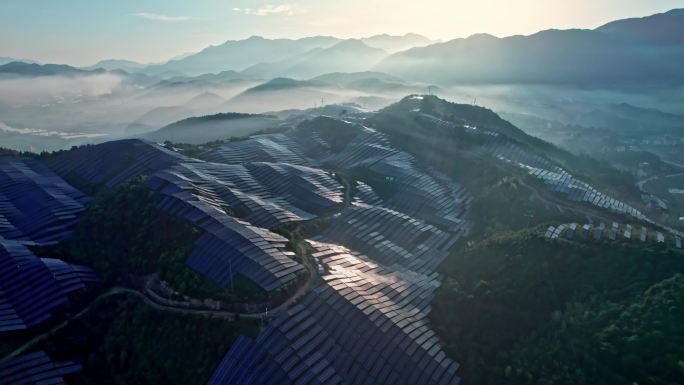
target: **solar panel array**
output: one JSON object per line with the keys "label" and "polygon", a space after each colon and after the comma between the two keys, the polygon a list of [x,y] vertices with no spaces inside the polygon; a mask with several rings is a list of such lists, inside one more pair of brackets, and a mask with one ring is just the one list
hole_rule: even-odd
{"label": "solar panel array", "polygon": [[[314,164],[331,164],[340,168],[365,167],[384,175],[396,187],[393,196],[385,203],[366,183],[357,182],[353,204],[333,216],[329,226],[310,243],[316,250],[313,255],[322,266],[324,282],[297,305],[278,316],[256,340],[242,337],[232,346],[211,380],[214,384],[458,384],[458,364],[446,356],[427,320],[434,291],[440,285],[435,267],[447,256],[453,243],[469,231],[469,224],[462,219],[471,198],[464,189],[436,172],[421,167],[412,156],[393,147],[385,135],[374,130],[361,127],[357,136],[337,153],[300,146],[292,132],[287,133]],[[319,136],[317,144],[324,149],[329,147]]]}
{"label": "solar panel array", "polygon": [[602,221],[599,225],[593,225],[588,223],[581,226],[577,223],[563,224],[556,226],[549,226],[544,233],[544,237],[550,239],[555,240],[561,238],[586,240],[590,240],[590,234],[593,234],[593,240],[600,240],[607,234],[606,240],[614,242],[618,241],[627,242],[640,242],[655,241],[658,243],[665,243],[678,249],[682,249],[681,234],[672,232],[663,232],[655,230],[650,230],[644,226],[634,226],[630,224],[621,224],[614,221],[609,229]]}
{"label": "solar panel array", "polygon": [[0,332],[25,329],[36,325],[50,318],[52,309],[66,303],[68,293],[84,288],[84,283],[98,281],[91,269],[82,266],[72,265],[56,259],[41,259],[37,257],[19,241],[7,240],[0,236]]}
{"label": "solar panel array", "polygon": [[[151,174],[145,185],[166,197],[159,204],[160,208],[190,220],[205,231],[187,262],[189,266],[207,275],[226,287],[237,273],[252,279],[268,292],[291,283],[304,267],[291,259],[284,249],[286,239],[265,229],[291,222],[312,219],[342,203],[343,199],[342,186],[322,170],[291,164],[249,163],[238,161],[227,164],[210,163],[189,158],[147,141],[137,140],[123,140],[92,146],[86,146],[48,159],[49,166],[61,175],[91,186],[114,186],[146,174]],[[284,141],[274,144],[278,154],[293,162],[298,162],[286,151],[287,137],[282,137]],[[258,143],[272,143],[257,136],[254,140]],[[246,221],[236,220],[227,216],[236,216]]]}
{"label": "solar panel array", "polygon": [[330,274],[324,277],[325,283],[319,286],[300,303],[272,322],[255,341],[243,336],[235,342],[210,381],[210,384],[457,384],[460,380],[456,373],[459,365],[445,355],[434,332],[430,329],[427,317],[435,288],[439,285],[437,274],[423,274],[401,269],[389,271],[369,258],[338,245],[311,241],[317,251],[314,255],[329,268]]}
{"label": "solar panel array", "polygon": [[217,150],[207,155],[204,159],[213,162],[233,164],[240,164],[252,162],[281,162],[293,164],[304,165],[311,163],[299,149],[299,146],[290,138],[283,134],[268,134],[266,135],[256,135],[244,140],[235,141],[227,143]]}
{"label": "solar panel array", "polygon": [[35,159],[0,157],[0,236],[10,239],[17,239],[42,244],[53,243],[70,235],[72,226],[77,222],[77,215],[85,210],[84,204],[89,200],[85,195],[75,189]]}
{"label": "solar panel array", "polygon": [[[226,287],[237,274],[243,275],[269,292],[293,283],[304,269],[285,249],[287,239],[266,229],[282,224],[311,219],[340,207],[344,199],[341,185],[322,170],[309,167],[324,163],[343,168],[368,167],[394,184],[395,192],[386,203],[367,185],[358,184],[356,203],[335,215],[329,227],[312,243],[318,251],[314,254],[324,270],[324,282],[294,307],[281,314],[255,342],[242,337],[232,348],[212,380],[217,383],[399,383],[458,384],[457,363],[446,357],[426,319],[434,291],[440,283],[434,270],[456,240],[468,231],[468,225],[462,218],[470,199],[461,187],[435,171],[421,167],[412,156],[393,147],[385,134],[360,126],[356,137],[336,154],[320,135],[315,143],[304,145],[293,133],[266,135],[226,144],[208,156],[225,164],[204,162],[190,159],[148,142],[133,140],[86,147],[49,159],[50,167],[61,175],[92,186],[114,186],[144,174],[151,174],[145,185],[163,195],[158,208],[197,224],[204,232],[186,263]],[[59,290],[69,290],[88,278],[88,271],[53,260],[42,260],[43,267],[58,283]]]}
{"label": "solar panel array", "polygon": [[[450,249],[459,237],[458,231],[456,234],[443,231],[436,227],[397,211],[383,207],[360,205],[354,205],[344,210],[341,215],[332,220],[331,225],[323,232],[322,236],[336,243],[345,245],[354,250],[364,253],[385,266],[395,268],[406,268],[418,272],[433,272],[437,266],[448,254]],[[464,233],[468,230],[465,225],[460,231]]]}
{"label": "solar panel array", "polygon": [[[523,168],[532,176],[541,180],[551,190],[565,195],[569,199],[574,201],[585,202],[598,207],[607,209],[618,214],[627,214],[637,219],[655,223],[647,218],[644,214],[634,207],[599,191],[590,185],[576,178],[568,172],[540,154],[530,151],[505,137],[489,131],[475,130],[486,140],[482,147],[483,151],[501,160]],[[456,123],[448,122],[427,114],[420,115],[431,123],[442,126],[456,126]]]}
{"label": "solar panel array", "polygon": [[337,167],[349,169],[356,168],[367,168],[385,177],[391,186],[394,193],[385,204],[407,214],[452,230],[460,227],[464,222],[460,219],[470,198],[465,189],[438,172],[421,167],[411,154],[397,149],[391,144],[387,135],[370,128],[361,126],[358,135],[340,152],[321,160],[320,163],[331,163]]}
{"label": "solar panel array", "polygon": [[342,186],[321,170],[287,164],[253,163],[242,165],[231,165],[211,163],[182,163],[156,173],[147,181],[147,186],[164,194],[171,194],[181,191],[189,192],[218,209],[229,208],[238,216],[257,226],[271,228],[290,222],[311,219],[343,202]]}
{"label": "solar panel array", "polygon": [[432,170],[425,170],[418,167],[416,160],[409,154],[401,152],[381,160],[370,167],[371,170],[385,176],[396,192],[388,199],[387,204],[391,207],[410,215],[451,230],[456,231],[464,225],[463,217],[465,209],[471,198],[464,188],[441,174]]}
{"label": "solar panel array", "polygon": [[[357,135],[343,148],[336,153],[330,151],[331,146],[315,132],[307,132],[305,137],[295,130],[291,130],[283,134],[267,134],[241,141],[228,143],[207,156],[205,159],[227,163],[242,163],[247,161],[292,162],[299,164],[306,162],[313,167],[324,164],[343,169],[367,168],[391,180],[395,193],[385,204],[408,214],[446,228],[456,229],[462,226],[463,211],[470,199],[463,188],[438,172],[420,167],[413,156],[392,146],[387,135],[371,128],[358,125]],[[279,147],[265,145],[265,143],[281,143],[290,153],[284,155]],[[248,150],[258,146],[259,150],[252,152]],[[296,154],[296,159],[292,159],[292,154]]]}
{"label": "solar panel array", "polygon": [[81,366],[75,362],[71,361],[52,361],[44,351],[37,352],[15,357],[0,363],[0,385],[56,385],[65,384],[63,377],[64,376],[81,371]]}
{"label": "solar panel array", "polygon": [[340,152],[329,157],[326,161],[331,163],[340,168],[349,169],[360,167],[369,167],[381,160],[399,153],[399,150],[393,147],[385,134],[371,128],[366,127],[362,127],[358,135]]}
{"label": "solar panel array", "polygon": [[226,288],[237,273],[242,274],[267,291],[271,291],[288,284],[297,278],[297,273],[303,270],[303,266],[290,258],[284,251],[287,239],[270,231],[226,215],[226,213],[188,192],[181,192],[166,196],[159,202],[159,208],[170,213],[190,220],[204,230],[204,234],[197,240],[195,248],[187,260],[188,265],[199,272],[205,274]]}
{"label": "solar panel array", "polygon": [[587,183],[579,180],[562,168],[554,164],[549,160],[538,154],[531,152],[503,137],[492,138],[483,148],[483,150],[499,159],[523,168],[532,176],[540,180],[551,190],[563,194],[569,199],[574,201],[583,202],[621,214],[627,214],[639,220],[647,220],[646,216],[637,209],[630,205],[601,192]]}
{"label": "solar panel array", "polygon": [[[209,276],[226,288],[237,273],[244,275],[269,292],[293,282],[304,267],[290,258],[284,250],[287,239],[265,229],[291,222],[313,219],[320,213],[343,203],[342,186],[323,171],[307,167],[287,164],[255,163],[244,164],[182,163],[156,173],[145,183],[148,187],[161,193],[165,197],[158,207],[172,214],[184,217],[201,227],[205,232],[198,240],[196,247],[186,263],[194,269]],[[227,216],[228,210],[233,214],[242,217],[245,222]]]}
{"label": "solar panel array", "polygon": [[284,198],[296,206],[316,214],[334,207],[336,205],[343,203],[343,188],[341,184],[333,179],[323,170],[283,163],[251,163],[248,167],[256,179],[276,195]]}
{"label": "solar panel array", "polygon": [[47,159],[46,164],[60,176],[84,184],[95,186],[104,185],[108,187],[112,187],[131,180],[141,175],[160,170],[188,158],[154,143],[137,139],[128,139],[108,142],[96,145],[88,145]]}

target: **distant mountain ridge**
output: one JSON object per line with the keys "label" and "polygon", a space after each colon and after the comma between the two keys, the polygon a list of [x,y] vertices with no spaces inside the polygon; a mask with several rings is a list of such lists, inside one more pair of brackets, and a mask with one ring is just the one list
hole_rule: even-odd
{"label": "distant mountain ridge", "polygon": [[[394,36],[384,34],[358,39],[341,39],[330,36],[317,36],[298,39],[271,39],[255,36],[242,40],[231,40],[161,64],[147,65],[124,60],[105,60],[92,67],[112,71],[139,72],[162,79],[195,80],[208,84],[229,80],[262,80],[285,77],[301,80],[336,72],[382,72],[407,81],[441,85],[470,84],[549,84],[599,87],[684,86],[684,72],[679,68],[684,60],[684,9],[674,9],[667,12],[639,18],[616,20],[594,29],[544,30],[528,36],[512,36],[500,38],[485,33],[439,43],[417,34]],[[28,75],[76,72],[65,67],[21,67],[25,64],[13,64],[14,68],[3,68],[1,72]]]}
{"label": "distant mountain ridge", "polygon": [[71,66],[60,64],[44,64],[28,63],[19,61],[15,61],[0,66],[0,76],[46,76],[57,75],[70,76],[97,73],[103,72],[103,70],[89,71],[76,68]]}
{"label": "distant mountain ridge", "polygon": [[370,47],[361,40],[349,39],[338,42],[331,47],[314,49],[304,54],[273,63],[261,63],[243,70],[242,74],[249,76],[255,76],[267,78],[280,77],[309,78],[333,72],[354,72],[365,71],[389,55],[382,49]]}
{"label": "distant mountain ridge", "polygon": [[148,65],[129,60],[117,59],[109,59],[107,60],[102,60],[91,66],[82,68],[86,70],[91,70],[100,68],[106,70],[122,70],[128,72],[133,72],[138,71],[146,67]]}
{"label": "distant mountain ridge", "polygon": [[527,36],[513,36],[501,38],[485,34],[480,34],[401,52],[389,57],[373,69],[401,77],[408,80],[453,84],[563,84],[589,86],[622,85],[661,85],[684,84],[684,72],[680,68],[684,60],[684,10],[675,10],[639,19],[630,19],[609,23],[595,30],[546,30]]}
{"label": "distant mountain ridge", "polygon": [[179,75],[197,75],[209,73],[216,73],[231,70],[239,71],[261,62],[270,62],[282,60],[289,57],[300,55],[314,48],[325,48],[333,45],[340,40],[336,38],[323,36],[306,38],[296,40],[290,39],[268,39],[258,36],[253,36],[244,40],[231,40],[217,46],[211,46],[195,54],[179,60],[173,60],[164,64],[149,66],[144,71],[153,74],[168,74],[175,73]]}
{"label": "distant mountain ridge", "polygon": [[234,113],[220,113],[218,114],[187,118],[168,125],[160,129],[143,135],[144,138],[161,142],[166,141],[181,143],[202,144],[210,141],[226,139],[232,137],[237,137],[246,136],[265,129],[276,127],[281,122],[276,117],[268,115],[256,114]]}
{"label": "distant mountain ridge", "polygon": [[402,36],[395,36],[387,34],[382,34],[360,39],[363,42],[370,47],[382,49],[390,53],[401,51],[415,47],[425,46],[439,42],[421,35],[413,33],[408,33]]}
{"label": "distant mountain ridge", "polygon": [[[411,33],[401,36],[377,35],[359,39],[342,39],[330,36],[317,36],[298,39],[269,39],[258,36],[254,36],[243,40],[230,40],[216,46],[211,46],[197,53],[162,64],[148,66],[143,71],[149,74],[164,76],[175,75],[179,76],[196,75],[229,71],[241,71],[260,66],[265,67],[273,63],[288,62],[294,63],[302,61],[306,58],[319,55],[320,51],[342,43],[353,45],[362,42],[366,47],[389,52],[394,52],[412,47],[429,45],[435,41],[421,35]],[[286,72],[277,76],[290,76]],[[347,68],[346,72],[354,72]]]}
{"label": "distant mountain ridge", "polygon": [[626,39],[639,41],[644,43],[669,45],[670,44],[684,44],[684,9],[673,9],[671,11],[640,18],[632,18],[614,21],[597,28],[596,30]]}
{"label": "distant mountain ridge", "polygon": [[26,59],[21,59],[10,57],[0,56],[0,65],[4,65],[13,62],[22,62],[31,64],[33,63],[38,64],[37,62],[32,60]]}

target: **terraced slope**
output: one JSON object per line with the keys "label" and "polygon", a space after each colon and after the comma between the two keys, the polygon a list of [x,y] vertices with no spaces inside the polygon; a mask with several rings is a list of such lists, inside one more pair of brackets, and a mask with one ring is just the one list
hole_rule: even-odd
{"label": "terraced slope", "polygon": [[211,384],[344,384],[349,383],[456,384],[458,364],[443,354],[438,340],[426,320],[434,291],[440,284],[435,269],[458,239],[467,233],[470,227],[463,217],[470,199],[462,187],[435,171],[425,167],[409,154],[393,147],[385,134],[362,126],[338,121],[333,124],[338,128],[347,125],[353,136],[335,143],[325,126],[315,127],[317,123],[332,123],[328,120],[307,122],[306,128],[315,143],[308,142],[298,130],[246,140],[239,144],[228,143],[207,157],[230,162],[232,155],[238,164],[247,156],[246,148],[259,147],[262,151],[250,154],[252,160],[273,160],[281,154],[277,149],[263,143],[288,142],[290,151],[313,166],[321,164],[352,176],[368,169],[384,182],[391,181],[391,192],[384,201],[367,183],[355,181],[356,192],[351,205],[333,216],[326,228],[309,242],[314,249],[313,256],[319,265],[324,280],[297,305],[275,319],[256,340],[242,338],[235,343],[212,378]]}
{"label": "terraced slope", "polygon": [[235,343],[209,384],[262,384],[266,383],[287,384],[332,384],[355,383],[392,384],[458,384],[460,379],[455,375],[459,365],[443,353],[438,340],[426,319],[433,292],[439,285],[436,274],[425,275],[405,270],[387,270],[364,255],[355,253],[339,245],[311,241],[316,250],[315,256],[330,269],[324,282],[299,304],[277,319],[254,341],[244,337]]}
{"label": "terraced slope", "polygon": [[248,278],[269,292],[292,284],[303,273],[303,266],[292,259],[291,253],[285,250],[286,239],[267,229],[288,223],[309,220],[335,209],[343,202],[342,186],[322,170],[285,163],[266,163],[224,164],[210,163],[186,157],[156,144],[140,140],[125,140],[81,148],[52,157],[46,162],[57,172],[93,191],[103,186],[113,186],[149,174],[146,186],[162,195],[158,208],[188,220],[204,230],[187,262],[190,267],[208,276],[226,288],[237,274]]}
{"label": "terraced slope", "polygon": [[78,214],[84,211],[89,198],[74,188],[35,159],[2,157],[0,161],[0,333],[31,328],[51,318],[51,312],[68,301],[68,294],[84,288],[87,282],[98,281],[93,272],[87,267],[68,264],[58,259],[38,258],[26,246],[53,244],[69,236],[78,220]]}
{"label": "terraced slope", "polygon": [[[354,173],[359,171],[382,177],[382,184],[388,184],[392,194],[386,200],[388,206],[445,228],[456,229],[462,224],[463,207],[466,203],[467,195],[462,187],[442,174],[424,165],[419,165],[414,156],[393,146],[390,142],[388,135],[356,123],[351,123],[329,118],[319,118],[304,123],[297,128],[282,134],[270,134],[235,142],[231,142],[204,156],[205,159],[228,163],[243,163],[246,158],[250,161],[271,162],[282,156],[286,161],[293,160],[298,163],[304,163],[314,167],[322,167]],[[339,140],[341,127],[347,126],[344,141]],[[287,148],[287,154],[282,153],[281,148]]]}
{"label": "terraced slope", "polygon": [[[635,208],[573,177],[558,161],[559,154],[502,121],[490,111],[471,107],[454,107],[430,98],[411,97],[365,121],[321,117],[305,120],[295,129],[226,143],[197,160],[152,143],[138,140],[119,141],[77,149],[48,157],[45,161],[58,175],[90,193],[138,178],[160,198],[156,208],[191,222],[202,231],[186,264],[227,288],[236,276],[244,276],[268,292],[291,288],[304,277],[304,265],[314,268],[306,286],[276,311],[275,319],[255,338],[241,337],[228,351],[212,378],[211,384],[342,384],[365,383],[390,384],[457,384],[459,364],[447,356],[428,319],[435,292],[442,284],[436,268],[447,258],[456,242],[470,233],[472,224],[465,219],[473,197],[453,170],[481,164],[527,181],[537,179],[562,199],[585,202],[602,211],[648,220]],[[45,270],[63,288],[78,287],[83,271],[57,261],[41,260]],[[306,232],[312,255],[296,260],[286,246],[289,240],[275,232],[291,226]],[[461,151],[480,159],[482,163],[462,163]],[[469,175],[486,172],[475,168]],[[309,227],[305,222],[320,218]]]}

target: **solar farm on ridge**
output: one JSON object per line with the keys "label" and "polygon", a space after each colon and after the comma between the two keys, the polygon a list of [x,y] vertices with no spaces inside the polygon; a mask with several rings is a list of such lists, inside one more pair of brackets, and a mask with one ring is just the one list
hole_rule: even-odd
{"label": "solar farm on ridge", "polygon": [[[159,197],[156,209],[193,225],[201,232],[184,264],[225,290],[232,290],[238,277],[245,278],[268,295],[283,299],[273,307],[239,316],[261,320],[263,327],[257,338],[241,336],[230,347],[209,380],[209,384],[459,384],[459,363],[447,355],[428,318],[434,296],[441,283],[437,270],[457,242],[470,234],[473,224],[466,218],[474,196],[461,184],[394,144],[389,133],[365,126],[362,119],[313,118],[305,121],[306,132],[299,127],[229,142],[193,158],[156,143],[142,140],[123,140],[82,147],[38,158],[0,158],[0,333],[39,327],[51,318],[51,312],[68,302],[70,294],[100,281],[89,267],[34,255],[31,248],[54,245],[71,236],[94,194],[143,178],[145,188]],[[644,214],[575,178],[544,156],[524,148],[501,133],[452,123],[421,112],[415,119],[478,136],[478,153],[502,164],[523,170],[565,199],[579,201],[648,222]],[[0,364],[0,375],[19,383],[35,383],[36,377],[57,383],[66,375],[79,370],[78,357],[71,361],[52,360],[45,352],[19,352]],[[210,301],[197,303],[160,296],[147,286],[111,290],[133,291],[161,310],[232,319],[239,317]],[[306,253],[292,249],[291,229],[305,235]],[[341,140],[325,128],[331,123],[343,133]],[[391,191],[382,191],[382,186],[391,186]]]}

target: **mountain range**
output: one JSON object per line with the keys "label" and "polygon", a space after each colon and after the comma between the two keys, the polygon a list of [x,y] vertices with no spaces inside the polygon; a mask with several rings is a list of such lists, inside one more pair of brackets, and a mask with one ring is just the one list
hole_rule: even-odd
{"label": "mountain range", "polygon": [[[106,60],[85,69],[122,70],[128,72],[139,72],[161,79],[185,79],[200,76],[205,83],[220,74],[222,78],[259,80],[286,77],[302,80],[334,72],[383,72],[408,81],[446,85],[453,84],[560,84],[586,86],[656,86],[684,84],[684,71],[679,70],[684,58],[684,8],[646,17],[614,21],[594,29],[546,30],[527,36],[496,37],[484,33],[439,43],[420,35],[410,34],[402,36],[378,35],[361,39],[343,39],[327,36],[318,36],[299,39],[271,39],[255,36],[242,40],[232,40],[162,64],[145,65],[125,60]],[[66,68],[26,67],[26,73],[33,71],[45,74]]]}
{"label": "mountain range", "polygon": [[390,56],[374,69],[412,80],[453,84],[564,84],[602,86],[609,85],[664,85],[683,84],[684,74],[680,67],[684,59],[684,10],[673,10],[669,12],[638,19],[630,19],[613,22],[593,30],[545,30],[529,36],[513,36],[501,38],[485,34],[478,34],[465,39],[457,39],[421,48],[415,48]]}
{"label": "mountain range", "polygon": [[56,75],[69,76],[83,75],[95,72],[104,72],[101,69],[92,71],[84,70],[61,64],[43,64],[29,63],[21,61],[13,61],[8,63],[0,65],[0,76],[26,76],[30,77],[39,76],[52,76]]}
{"label": "mountain range", "polygon": [[[389,54],[386,52],[395,52],[414,47],[425,46],[435,42],[423,36],[415,34],[407,34],[403,36],[394,36],[383,34],[360,39],[349,39],[345,40],[328,36],[318,36],[299,39],[267,39],[256,35],[244,40],[231,40],[217,46],[212,46],[194,54],[162,64],[149,66],[144,69],[146,73],[157,75],[198,75],[208,73],[215,73],[229,70],[240,71],[245,70],[253,74],[266,72],[266,68],[274,64],[282,70],[290,70],[277,75],[286,76],[304,72],[303,66],[309,68],[321,64],[325,66],[342,58],[339,68],[344,64],[349,64],[350,60],[345,54],[363,54],[359,58],[357,66],[368,67],[369,59],[376,60]],[[308,66],[304,64],[313,59]],[[306,76],[311,75],[307,71]]]}

